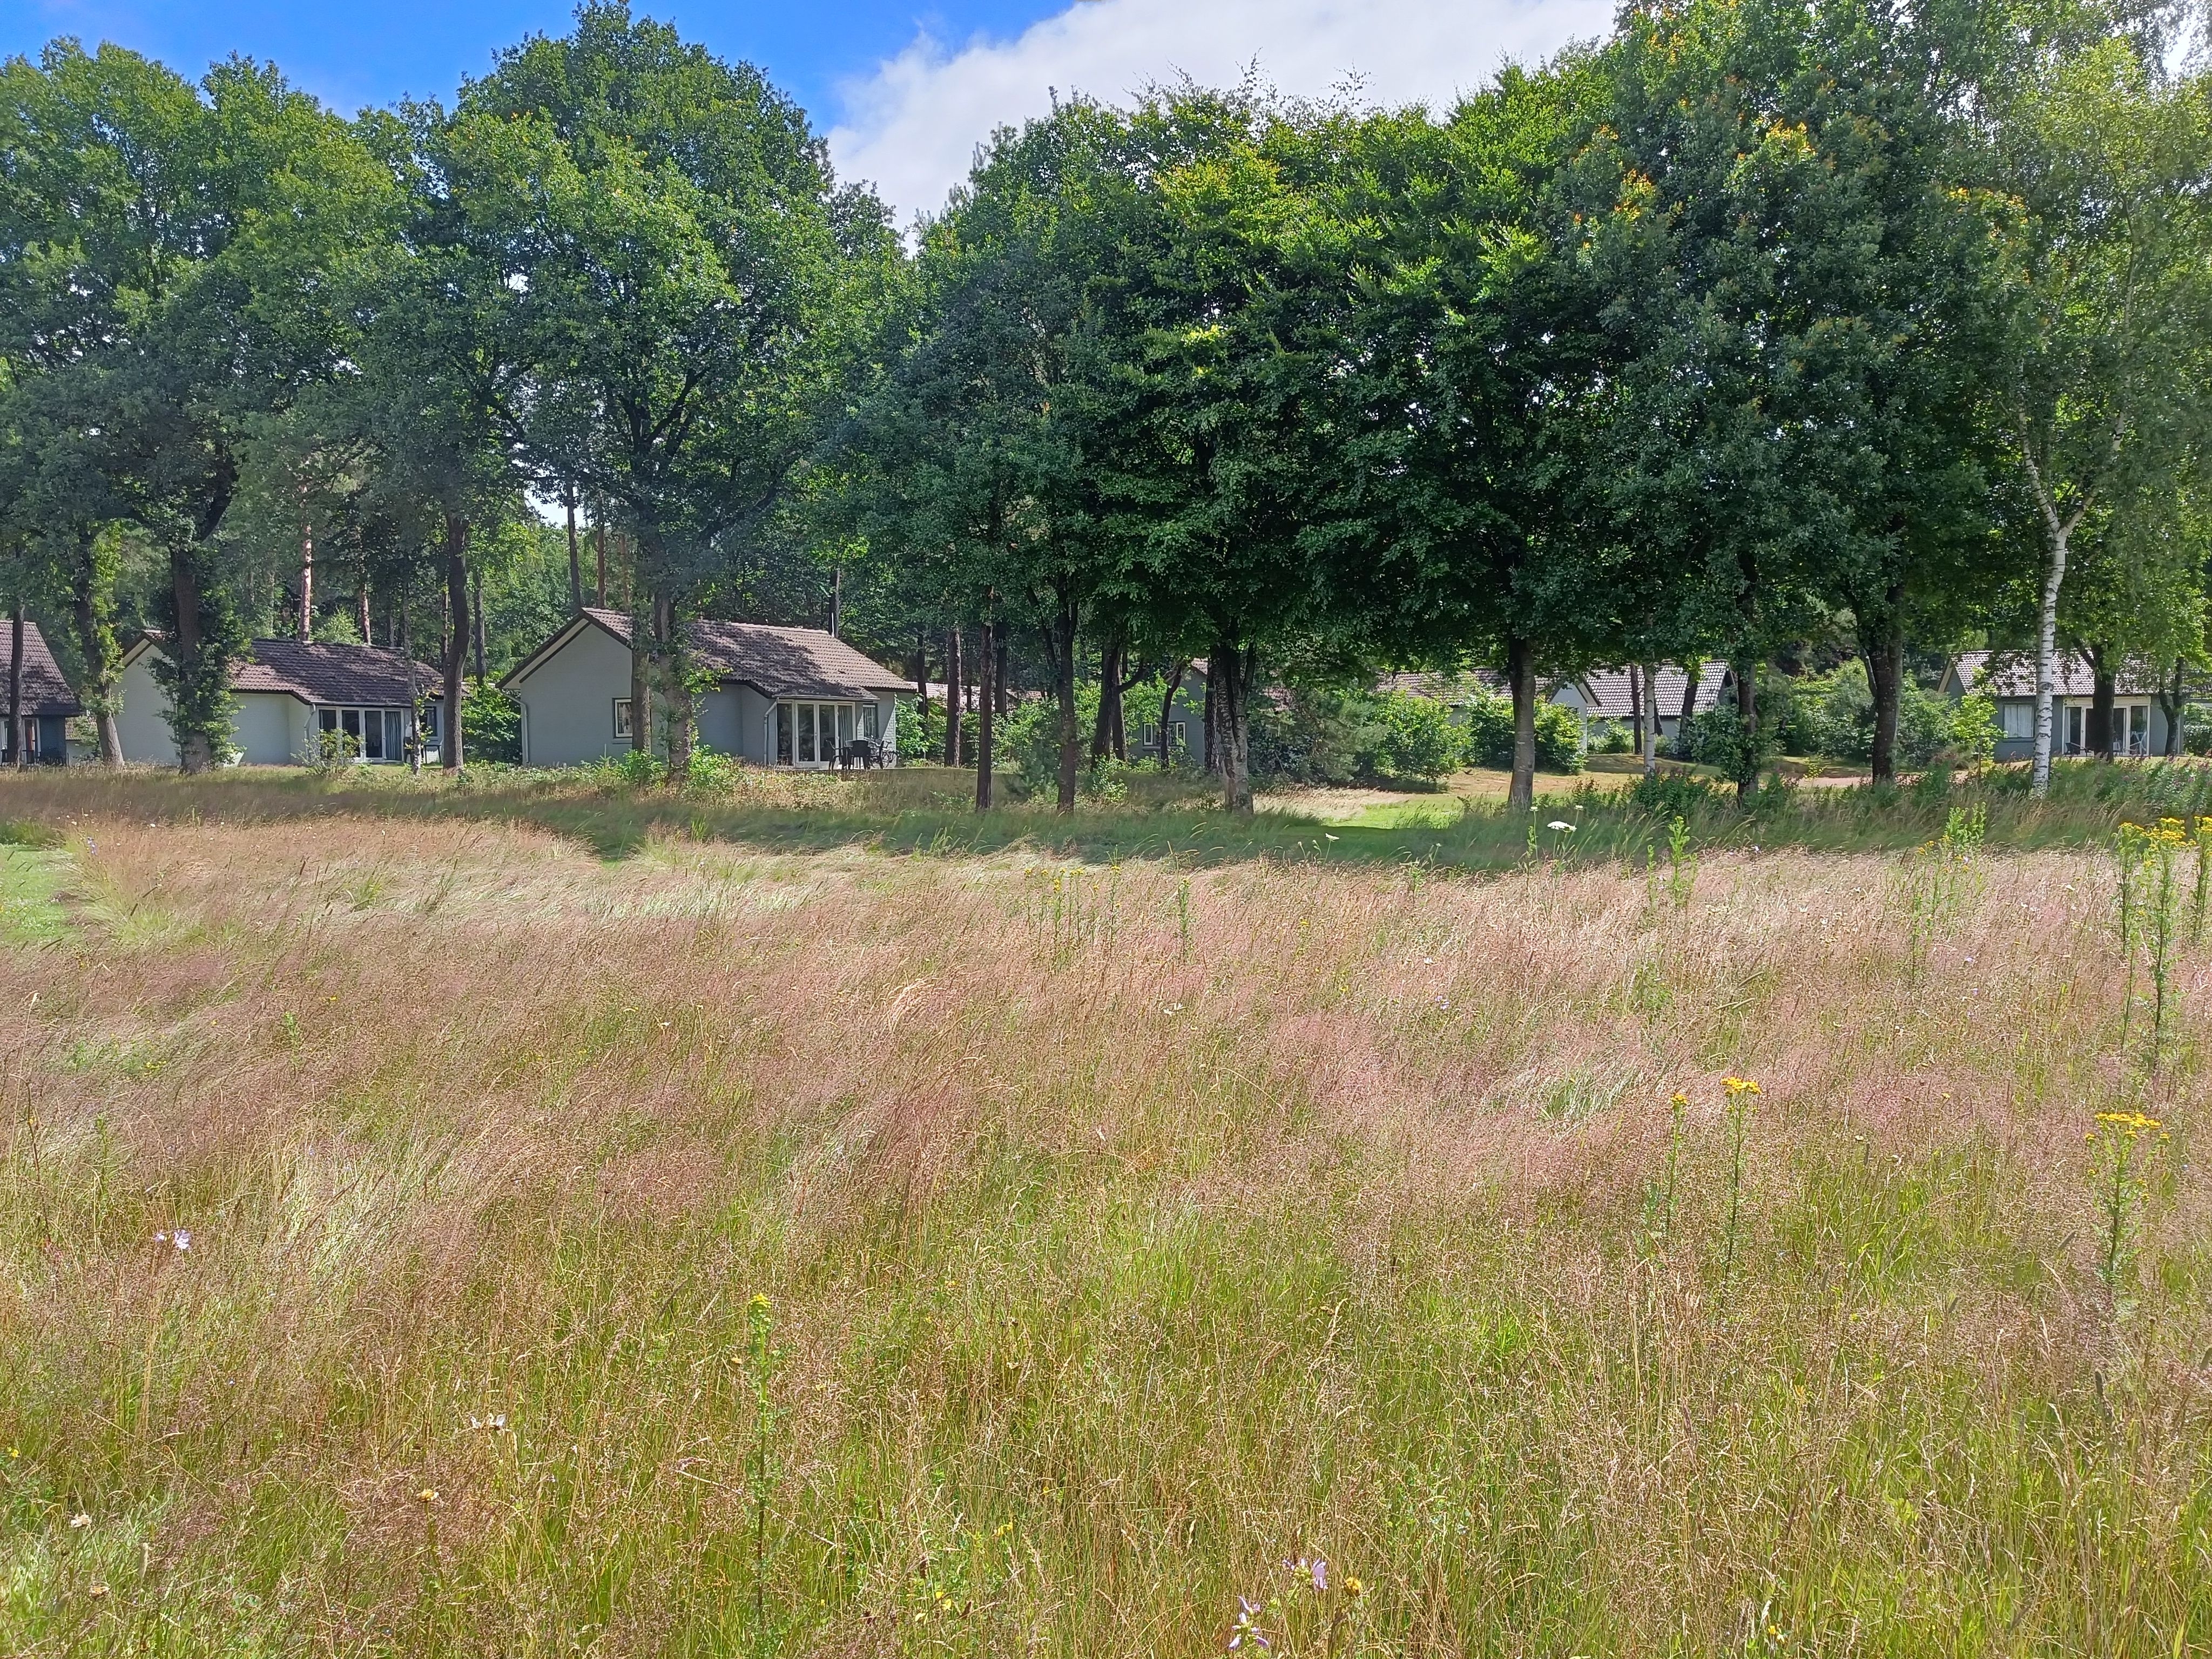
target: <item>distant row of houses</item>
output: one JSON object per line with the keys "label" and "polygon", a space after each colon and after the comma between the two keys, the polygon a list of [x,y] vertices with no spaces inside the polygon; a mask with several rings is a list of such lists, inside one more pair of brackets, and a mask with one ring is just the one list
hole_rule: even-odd
{"label": "distant row of houses", "polygon": [[[686,624],[690,658],[708,681],[696,706],[700,740],[708,747],[762,766],[814,769],[898,762],[897,705],[917,692],[914,684],[822,629],[702,620]],[[434,668],[388,647],[265,638],[232,668],[234,758],[245,763],[282,764],[313,760],[334,737],[344,753],[370,763],[404,761],[410,720],[417,721],[426,759],[437,757],[446,718],[441,675]],[[501,679],[521,709],[521,757],[529,765],[573,765],[618,756],[632,749],[630,618],[623,612],[587,606]],[[1686,706],[1692,717],[1735,697],[1734,679],[1725,665],[1709,661],[1692,678],[1680,665],[1659,665],[1654,685],[1632,688],[1627,670],[1599,670],[1558,680],[1547,695],[1590,721],[1626,722],[1656,705],[1662,738],[1675,738]],[[1984,690],[1997,702],[1998,759],[2022,759],[2033,750],[2035,669],[2029,659],[1964,653],[1948,666],[1942,690],[1949,697]],[[118,729],[126,761],[175,764],[167,696],[155,673],[163,641],[149,633],[125,653]],[[58,763],[67,758],[67,722],[84,710],[35,624],[26,624],[23,683],[27,759]],[[2165,752],[2166,720],[2154,684],[2124,674],[2116,690],[2113,752],[2146,756]],[[2054,693],[2054,749],[2083,755],[2094,681],[2086,661],[2065,657]],[[1206,764],[1204,664],[1188,671],[1164,711],[1175,754]],[[1454,702],[1494,685],[1491,676],[1396,675],[1385,686]],[[1157,754],[1159,731],[1132,731],[1133,746]],[[0,687],[9,674],[9,631],[0,628]],[[12,763],[12,733],[0,742],[0,756]]]}

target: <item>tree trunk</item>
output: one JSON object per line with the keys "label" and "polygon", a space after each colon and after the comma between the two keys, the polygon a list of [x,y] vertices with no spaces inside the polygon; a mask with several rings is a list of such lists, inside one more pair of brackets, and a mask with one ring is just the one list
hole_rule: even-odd
{"label": "tree trunk", "polygon": [[1522,811],[1533,811],[1535,763],[1535,708],[1537,691],[1534,641],[1522,637],[1508,641],[1507,674],[1513,705],[1515,731],[1508,803],[1509,810]]}
{"label": "tree trunk", "polygon": [[1216,669],[1210,662],[1206,671],[1201,715],[1203,769],[1209,775],[1218,775],[1220,772],[1222,747],[1218,736],[1217,701],[1215,690]]}
{"label": "tree trunk", "polygon": [[2057,610],[2068,562],[2070,532],[2079,517],[2060,518],[2043,489],[2040,472],[2023,451],[2049,533],[2039,610],[2036,708],[2030,791],[2038,797],[2048,793],[2053,747],[2053,708],[2057,658],[2056,624]]}
{"label": "tree trunk", "polygon": [[651,746],[653,687],[652,679],[652,619],[649,611],[640,611],[633,592],[630,629],[631,647],[630,746],[633,753],[650,753]]}
{"label": "tree trunk", "polygon": [[1893,627],[1885,632],[1861,639],[1861,648],[1866,658],[1874,709],[1870,773],[1873,784],[1886,785],[1894,783],[1896,744],[1904,670],[1904,642],[1901,630]]}
{"label": "tree trunk", "polygon": [[1056,811],[1062,815],[1073,814],[1076,803],[1081,765],[1081,743],[1077,710],[1076,665],[1078,617],[1073,603],[1062,599],[1052,629],[1056,695],[1058,701],[1059,757]]}
{"label": "tree trunk", "polygon": [[1218,772],[1224,781],[1224,804],[1229,811],[1249,817],[1255,811],[1249,770],[1249,704],[1255,674],[1256,651],[1223,641],[1216,642],[1208,666],[1209,703],[1212,710],[1213,748],[1218,751]]}
{"label": "tree trunk", "polygon": [[1120,723],[1121,676],[1127,649],[1126,638],[1117,635],[1106,641],[1100,653],[1099,675],[1100,697],[1091,747],[1091,759],[1095,765],[1115,752],[1115,736]]}
{"label": "tree trunk", "polygon": [[962,681],[963,675],[962,630],[957,626],[948,630],[945,655],[947,676],[946,718],[944,758],[945,766],[957,768],[963,764],[962,723],[963,711]]}
{"label": "tree trunk", "polygon": [[975,747],[976,755],[975,807],[978,812],[990,808],[993,803],[994,731],[995,712],[995,677],[998,627],[988,620],[982,626],[979,668],[983,685],[979,701]]}
{"label": "tree trunk", "polygon": [[2093,696],[2085,732],[2086,743],[2099,761],[2111,763],[2123,734],[2116,729],[2116,653],[2106,647],[2088,650],[2093,672]]}
{"label": "tree trunk", "polygon": [[[179,690],[197,684],[204,671],[201,659],[204,641],[200,623],[201,598],[196,564],[196,548],[179,541],[171,548],[171,595],[177,614],[174,666]],[[195,721],[185,730],[176,732],[180,770],[186,775],[197,775],[210,769],[215,763],[214,746],[208,732]]]}
{"label": "tree trunk", "polygon": [[917,722],[918,729],[926,730],[928,700],[927,670],[927,639],[919,639],[908,665],[915,685]]}
{"label": "tree trunk", "polygon": [[1675,742],[1676,758],[1686,761],[1690,758],[1690,727],[1696,713],[1696,697],[1702,680],[1703,661],[1692,659],[1684,664],[1686,681],[1678,716],[1678,727]]}
{"label": "tree trunk", "polygon": [[608,565],[606,531],[603,507],[594,515],[593,533],[596,556],[595,607],[605,608],[607,603],[608,584]]}
{"label": "tree trunk", "polygon": [[1184,678],[1189,671],[1190,665],[1188,659],[1179,659],[1172,664],[1164,690],[1158,736],[1158,760],[1163,773],[1173,764],[1172,714],[1176,698],[1180,694]]}
{"label": "tree trunk", "polygon": [[13,605],[10,621],[11,653],[8,691],[9,710],[8,738],[13,766],[21,772],[27,764],[26,725],[23,710],[26,640],[26,621],[24,607],[19,598]]}
{"label": "tree trunk", "polygon": [[1657,758],[1662,714],[1658,696],[1657,665],[1647,663],[1642,666],[1645,712],[1644,731],[1639,734],[1638,757],[1644,775],[1656,776],[1658,771]]}
{"label": "tree trunk", "polygon": [[1757,793],[1759,786],[1758,768],[1754,759],[1757,750],[1758,720],[1756,691],[1757,661],[1740,665],[1736,671],[1737,709],[1741,740],[1745,747],[1742,771],[1737,784],[1739,805],[1748,805]]}
{"label": "tree trunk", "polygon": [[449,774],[458,775],[464,765],[464,744],[461,714],[469,629],[470,604],[467,547],[470,526],[465,519],[450,514],[446,520],[446,593],[451,620],[445,641],[445,659],[441,665],[445,692],[441,741],[441,765]]}
{"label": "tree trunk", "polygon": [[[672,783],[681,783],[689,778],[692,755],[695,716],[689,681],[690,662],[672,593],[664,591],[655,598],[655,621],[663,702],[667,720],[666,752],[667,780]],[[834,729],[830,738],[833,762],[842,758],[835,752],[836,737]]]}
{"label": "tree trunk", "polygon": [[302,528],[301,556],[297,636],[302,643],[311,642],[313,638],[313,602],[314,549],[312,525]]}
{"label": "tree trunk", "polygon": [[373,617],[368,572],[365,562],[358,569],[356,592],[357,623],[362,643],[373,646]]}
{"label": "tree trunk", "polygon": [[2177,659],[2170,678],[2161,677],[2159,702],[2166,724],[2162,753],[2167,758],[2178,758],[2185,753],[2183,716],[2185,703],[2185,664]]}
{"label": "tree trunk", "polygon": [[1643,687],[1644,673],[1640,665],[1631,664],[1626,671],[1631,700],[1632,725],[1636,752],[1640,756],[1644,753],[1645,732],[1645,698]]}
{"label": "tree trunk", "polygon": [[998,701],[997,713],[1002,719],[1011,715],[1012,709],[1012,693],[1011,685],[1009,629],[1000,624],[995,631],[997,640],[994,684]]}
{"label": "tree trunk", "polygon": [[112,769],[121,766],[123,759],[114,705],[117,673],[110,647],[113,641],[101,613],[100,599],[94,591],[99,578],[88,558],[73,606],[79,651],[85,665],[85,702],[94,716],[101,765]]}
{"label": "tree trunk", "polygon": [[474,677],[480,690],[486,678],[485,620],[482,592],[481,570],[471,572],[471,627]]}
{"label": "tree trunk", "polygon": [[566,534],[569,563],[572,614],[580,613],[583,607],[581,571],[576,514],[578,501],[577,493],[572,486],[563,491],[566,521]]}

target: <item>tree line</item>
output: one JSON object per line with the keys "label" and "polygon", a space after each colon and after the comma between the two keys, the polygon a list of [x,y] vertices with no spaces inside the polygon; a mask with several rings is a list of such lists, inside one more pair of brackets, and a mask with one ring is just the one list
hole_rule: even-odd
{"label": "tree line", "polygon": [[2038,662],[2033,784],[2048,781],[2058,653],[2085,655],[2099,690],[2089,741],[2130,665],[2175,683],[2203,659],[2212,108],[2186,10],[2075,0],[1682,0],[1623,9],[1610,35],[1497,76],[1447,112],[1286,100],[1261,84],[1158,87],[1120,106],[1079,96],[980,145],[969,178],[905,238],[867,187],[838,180],[804,112],[749,65],[727,64],[619,4],[586,4],[568,37],[525,40],[453,98],[341,118],[263,66],[233,59],[194,83],[124,50],[58,42],[0,76],[0,544],[16,595],[66,596],[75,652],[110,755],[120,556],[138,550],[187,769],[219,758],[251,589],[248,520],[299,548],[302,627],[317,559],[386,594],[433,599],[447,684],[461,684],[486,541],[550,515],[566,533],[571,605],[605,599],[610,537],[635,647],[634,740],[688,772],[696,690],[684,619],[754,611],[794,567],[829,570],[847,627],[892,652],[974,638],[978,804],[989,802],[994,725],[1015,664],[1037,670],[1056,714],[1060,806],[1136,684],[1205,662],[1212,747],[1231,806],[1249,809],[1251,712],[1278,680],[1348,684],[1388,666],[1498,669],[1514,702],[1513,800],[1531,799],[1541,687],[1584,667],[1725,659],[1738,688],[1732,771],[1754,788],[1765,746],[1757,671],[1815,635],[1844,635],[1867,666],[1876,778],[1891,776],[1910,653],[1984,641]]}

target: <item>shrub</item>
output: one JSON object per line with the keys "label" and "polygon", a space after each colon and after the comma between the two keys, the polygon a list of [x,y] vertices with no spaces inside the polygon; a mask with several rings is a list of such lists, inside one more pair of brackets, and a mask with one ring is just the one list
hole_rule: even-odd
{"label": "shrub", "polygon": [[1721,704],[1692,718],[1681,744],[1690,759],[1720,770],[1726,778],[1740,785],[1753,781],[1771,757],[1772,727],[1762,723],[1755,731],[1747,731],[1735,707]]}
{"label": "shrub", "polygon": [[[1796,681],[1787,707],[1773,722],[1788,752],[1819,756],[1863,764],[1871,760],[1875,716],[1874,701],[1864,661],[1853,658],[1830,674]],[[1959,710],[1947,700],[1932,695],[1909,677],[1900,689],[1896,750],[1896,763],[1909,769],[1924,767],[1946,750],[1959,752]]]}
{"label": "shrub", "polygon": [[464,757],[470,761],[520,763],[521,710],[518,702],[501,688],[489,684],[465,684],[462,698],[461,723]]}
{"label": "shrub", "polygon": [[1381,775],[1432,780],[1456,769],[1464,760],[1463,732],[1454,724],[1449,707],[1437,699],[1393,691],[1369,698],[1376,738],[1371,754],[1371,770]]}
{"label": "shrub", "polygon": [[1293,687],[1282,696],[1256,698],[1250,714],[1249,758],[1254,778],[1265,781],[1314,784],[1342,784],[1375,773],[1384,742],[1384,730],[1375,712],[1376,699],[1369,694],[1328,688]]}
{"label": "shrub", "polygon": [[[1056,789],[1059,773],[1059,703],[1055,695],[1020,700],[1011,713],[995,723],[994,734],[994,772],[1011,763],[1018,767],[1024,784],[1032,790]],[[1081,764],[1089,764],[1089,743],[1096,727],[1100,693],[1097,684],[1079,683],[1077,687],[1077,735],[1082,748]],[[975,739],[975,716],[963,715],[963,746],[971,753]]]}
{"label": "shrub", "polygon": [[[1466,724],[1467,754],[1471,763],[1492,768],[1510,769],[1515,739],[1513,709],[1510,698],[1497,693],[1479,692],[1468,705]],[[1540,701],[1535,710],[1536,763],[1540,769],[1571,773],[1582,770],[1579,720],[1574,711],[1557,703]]]}
{"label": "shrub", "polygon": [[1600,719],[1591,721],[1588,748],[1589,752],[1607,754],[1632,753],[1636,745],[1632,723],[1611,719]]}
{"label": "shrub", "polygon": [[1958,763],[1980,769],[1994,760],[2000,730],[1996,700],[1985,692],[1973,692],[1963,697],[1953,711],[1950,748]]}

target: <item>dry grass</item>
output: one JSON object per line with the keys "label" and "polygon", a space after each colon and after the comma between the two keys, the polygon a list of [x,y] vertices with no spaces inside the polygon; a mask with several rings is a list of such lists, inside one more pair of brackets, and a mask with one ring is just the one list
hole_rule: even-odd
{"label": "dry grass", "polygon": [[[2180,1653],[2212,1643],[2207,1184],[2192,1161],[2212,949],[2184,958],[2182,1042],[2154,1085],[2121,1068],[2106,863],[2089,853],[2003,856],[1913,945],[1909,886],[1893,857],[1709,854],[1685,912],[1637,872],[1556,865],[1488,879],[1264,861],[1059,867],[1024,858],[750,852],[659,828],[618,862],[526,823],[299,811],[246,821],[43,782],[10,812],[66,823],[64,927],[0,949],[0,1652],[1217,1653],[1246,1596],[1279,1654]],[[2084,1127],[2121,1097],[2173,1129],[2120,1293],[2100,1282]],[[1758,1078],[1734,1278],[1726,1278],[1724,1073]],[[774,1321],[763,1420],[746,1323],[757,1292]],[[1669,1218],[1668,1095],[1690,1096]]]}

